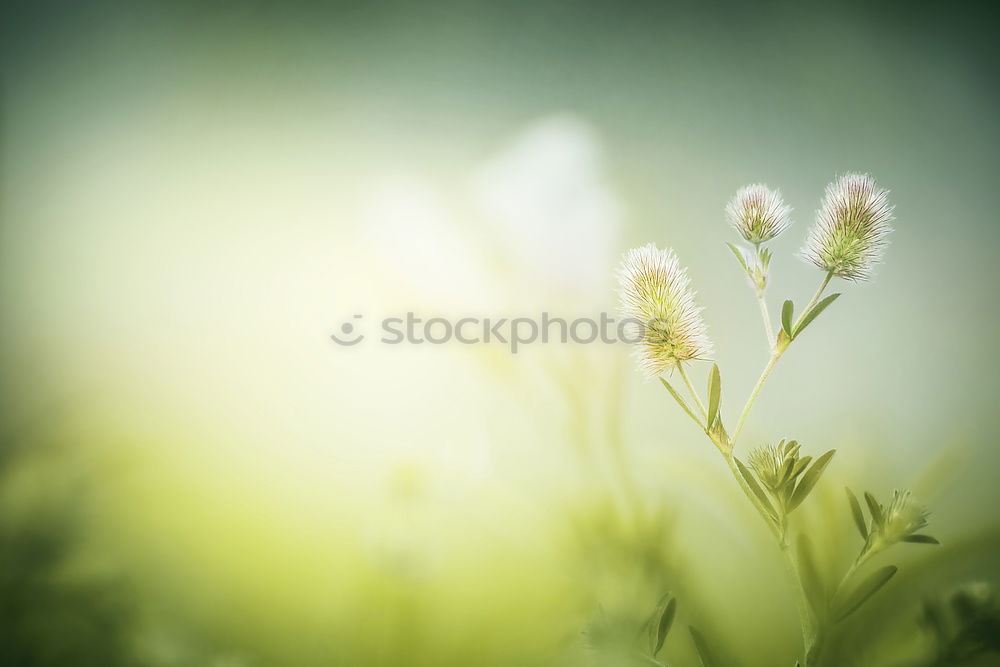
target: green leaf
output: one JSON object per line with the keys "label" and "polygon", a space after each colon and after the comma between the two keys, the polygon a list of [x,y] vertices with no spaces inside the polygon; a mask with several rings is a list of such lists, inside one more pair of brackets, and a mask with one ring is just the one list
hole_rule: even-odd
{"label": "green leaf", "polygon": [[830,450],[818,458],[804,474],[801,479],[792,495],[789,506],[789,511],[793,510],[807,497],[824,471],[829,462],[835,454],[836,450]]}
{"label": "green leaf", "polygon": [[710,428],[714,424],[719,412],[721,397],[721,379],[718,365],[713,363],[708,380],[708,393],[709,399],[707,415],[707,424]]}
{"label": "green leaf", "polygon": [[709,433],[709,435],[712,440],[720,449],[720,451],[727,452],[732,451],[732,444],[730,443],[728,434],[722,423],[721,419],[718,419]]}
{"label": "green leaf", "polygon": [[646,634],[648,638],[648,650],[652,655],[657,639],[657,633],[659,620],[666,605],[672,598],[671,593],[667,592],[661,596],[652,612],[644,623],[638,635]]}
{"label": "green leaf", "polygon": [[835,293],[825,298],[819,302],[808,312],[804,315],[791,335],[794,340],[816,317],[839,297],[841,293]]}
{"label": "green leaf", "polygon": [[866,579],[848,596],[840,607],[840,611],[837,618],[838,622],[845,619],[859,608],[891,579],[899,569],[895,566],[886,566],[874,572]]}
{"label": "green leaf", "polygon": [[799,573],[803,587],[810,605],[817,618],[823,618],[826,612],[827,594],[813,557],[811,543],[807,535],[800,534],[797,544]]}
{"label": "green leaf", "polygon": [[681,407],[694,421],[700,425],[702,425],[700,420],[687,405],[681,396],[664,378],[660,377],[659,379],[664,386],[670,393]]}
{"label": "green leaf", "polygon": [[730,242],[726,242],[726,244],[730,249],[736,257],[745,271],[749,274],[749,268],[747,264],[746,259],[741,248]]}
{"label": "green leaf", "polygon": [[702,633],[693,626],[689,626],[689,631],[697,652],[702,667],[716,667],[716,662]]}
{"label": "green leaf", "polygon": [[922,534],[913,534],[902,538],[902,541],[911,543],[934,544],[940,544],[940,542],[935,538],[931,536]]}
{"label": "green leaf", "polygon": [[770,516],[772,520],[777,521],[777,514],[762,488],[761,488],[752,474],[738,458],[732,457],[740,473],[751,490],[761,503]]}
{"label": "green leaf", "polygon": [[654,658],[661,651],[668,633],[673,623],[676,612],[676,598],[671,598],[664,609],[659,621],[655,647],[652,653]]}
{"label": "green leaf", "polygon": [[796,464],[795,458],[789,458],[783,466],[779,484],[783,485],[793,479],[793,475],[792,474]]}
{"label": "green leaf", "polygon": [[792,478],[797,478],[809,464],[812,460],[812,456],[806,456],[800,459],[799,459],[792,471]]}
{"label": "green leaf", "polygon": [[786,300],[783,304],[781,314],[782,330],[791,338],[793,337],[792,332],[792,322],[794,306],[792,300]]}
{"label": "green leaf", "polygon": [[864,496],[870,512],[874,526],[881,528],[884,522],[884,515],[882,506],[871,493],[866,491]]}
{"label": "green leaf", "polygon": [[851,509],[854,521],[863,539],[867,539],[869,535],[868,527],[862,509],[858,500],[854,493],[849,488],[845,487],[846,492]]}

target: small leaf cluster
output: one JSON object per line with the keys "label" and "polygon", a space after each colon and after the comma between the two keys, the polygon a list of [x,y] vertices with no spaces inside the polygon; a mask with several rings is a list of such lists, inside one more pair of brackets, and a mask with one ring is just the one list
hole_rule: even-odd
{"label": "small leaf cluster", "polygon": [[[846,492],[853,520],[864,541],[862,549],[856,560],[852,571],[873,555],[897,542],[936,544],[940,543],[935,538],[915,532],[927,524],[927,512],[922,506],[918,505],[907,491],[896,491],[888,508],[878,501],[872,493],[864,492],[864,498],[869,517],[867,517],[857,496],[847,487]],[[899,569],[894,565],[887,565],[872,572],[849,592],[836,596],[834,603],[834,619],[840,622],[855,612],[892,579]]]}
{"label": "small leaf cluster", "polygon": [[822,299],[803,314],[798,322],[794,322],[794,304],[792,300],[784,301],[781,313],[781,329],[779,330],[777,343],[778,349],[783,350],[804,331],[804,329],[842,294],[834,293]]}
{"label": "small leaf cluster", "polygon": [[782,525],[788,515],[809,496],[837,450],[830,450],[814,460],[812,456],[800,456],[800,444],[794,440],[781,440],[778,445],[759,448],[750,454],[749,467],[737,458],[733,458],[741,475],[773,522]]}
{"label": "small leaf cluster", "polygon": [[773,255],[769,249],[758,247],[754,253],[730,242],[726,243],[746,273],[758,296],[763,295],[767,287],[769,266]]}
{"label": "small leaf cluster", "polygon": [[704,414],[704,420],[700,419],[677,390],[661,376],[660,381],[679,405],[704,431],[712,441],[721,451],[726,452],[732,450],[729,436],[723,424],[720,411],[721,407],[722,385],[720,372],[717,364],[713,363],[708,376],[708,404]]}
{"label": "small leaf cluster", "polygon": [[870,516],[870,522],[866,517],[858,498],[850,489],[846,488],[847,498],[855,525],[865,542],[860,558],[864,558],[899,542],[930,544],[940,544],[936,538],[916,532],[927,525],[927,511],[913,500],[908,491],[894,491],[892,500],[888,509],[869,492],[864,492],[864,500]]}

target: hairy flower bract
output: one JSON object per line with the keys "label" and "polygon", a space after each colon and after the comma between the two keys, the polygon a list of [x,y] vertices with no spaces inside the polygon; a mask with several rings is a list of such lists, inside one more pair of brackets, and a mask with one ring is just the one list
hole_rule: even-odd
{"label": "hairy flower bract", "polygon": [[633,330],[630,337],[636,341],[638,359],[643,369],[653,377],[691,360],[710,358],[712,347],[707,335],[707,328],[698,306],[685,269],[680,266],[678,259],[671,249],[660,250],[653,244],[626,251],[619,273],[621,314],[628,319]]}
{"label": "hairy flower bract", "polygon": [[783,231],[791,224],[790,215],[792,209],[784,203],[779,190],[773,190],[762,184],[753,184],[740,189],[726,208],[726,215],[730,224],[748,242],[756,245],[771,240]]}
{"label": "hairy flower bract", "polygon": [[814,226],[810,231],[806,244],[802,251],[803,258],[825,271],[848,280],[861,281],[871,279],[874,265],[880,261],[890,232],[894,206],[888,201],[888,191],[879,187],[869,174],[848,173],[828,186]]}

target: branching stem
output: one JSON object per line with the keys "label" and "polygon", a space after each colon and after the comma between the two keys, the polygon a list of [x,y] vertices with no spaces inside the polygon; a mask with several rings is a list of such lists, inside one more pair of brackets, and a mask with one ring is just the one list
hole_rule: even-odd
{"label": "branching stem", "polygon": [[826,275],[815,294],[805,308],[801,311],[800,315],[793,328],[793,331],[798,328],[804,318],[820,299],[823,293],[831,280],[834,272],[830,271]]}
{"label": "branching stem", "polygon": [[[777,362],[784,352],[785,346],[774,346],[769,360],[752,391],[741,413],[731,437],[731,445],[734,447],[749,414],[766,381]],[[801,314],[793,329],[798,327],[805,316],[818,302],[833,276],[831,271],[825,277],[814,295]]]}

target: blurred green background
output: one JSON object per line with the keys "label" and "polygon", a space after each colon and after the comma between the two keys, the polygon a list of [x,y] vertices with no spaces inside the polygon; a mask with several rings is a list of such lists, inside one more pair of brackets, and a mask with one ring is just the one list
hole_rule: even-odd
{"label": "blurred green background", "polygon": [[[873,284],[834,286],[845,294],[783,360],[755,410],[740,448],[793,436],[812,454],[836,447],[839,453],[799,522],[823,543],[822,562],[832,580],[859,548],[841,492],[844,484],[885,496],[895,487],[910,487],[933,509],[930,530],[944,546],[903,545],[890,557],[900,576],[842,632],[840,665],[927,665],[935,649],[920,610],[969,582],[998,583],[997,397],[996,200],[1000,136],[994,21],[987,4],[462,2],[410,3],[11,3],[1,23],[0,230],[2,441],[0,452],[0,663],[14,665],[348,665],[604,665],[590,644],[601,623],[629,633],[667,590],[678,596],[679,620],[663,652],[672,665],[697,665],[686,625],[701,627],[724,665],[793,665],[799,641],[792,592],[766,530],[741,497],[717,454],[678,412],[660,385],[640,378],[624,345],[532,345],[513,355],[502,345],[381,346],[375,339],[378,318],[413,311],[426,317],[589,316],[615,308],[613,268],[625,248],[650,242],[676,249],[700,294],[726,385],[723,411],[732,420],[767,357],[753,296],[728,250],[723,207],[739,186],[759,180],[780,188],[795,211],[793,228],[774,244],[772,310],[785,298],[807,299],[822,276],[795,257],[826,184],[845,170],[870,171],[892,194],[898,220],[885,263]],[[370,336],[357,347],[338,347],[328,338],[349,320]]]}

